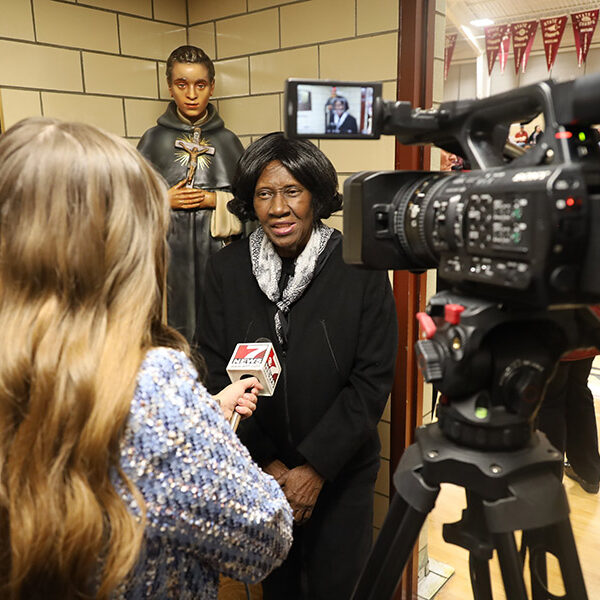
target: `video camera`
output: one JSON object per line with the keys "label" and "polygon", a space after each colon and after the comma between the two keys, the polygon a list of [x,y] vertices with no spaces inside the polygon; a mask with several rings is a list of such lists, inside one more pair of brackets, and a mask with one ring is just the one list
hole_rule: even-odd
{"label": "video camera", "polygon": [[[507,599],[527,598],[522,569],[527,548],[533,598],[556,598],[547,589],[546,557],[549,552],[557,558],[568,599],[588,600],[568,515],[568,502],[560,478],[564,458],[533,425],[547,385],[561,356],[574,349],[600,346],[600,321],[588,305],[600,303],[600,137],[593,124],[600,122],[600,74],[564,83],[546,81],[483,99],[442,103],[437,109],[415,109],[407,102],[385,102],[381,97],[381,84],[290,79],[286,87],[286,134],[290,137],[354,139],[377,139],[381,134],[394,135],[402,145],[433,144],[467,160],[472,170],[457,172],[398,171],[359,172],[344,182],[344,258],[347,263],[376,269],[437,270],[443,290],[430,298],[426,312],[417,314],[425,337],[416,342],[416,355],[425,380],[434,384],[441,395],[436,412],[438,420],[416,430],[415,442],[405,450],[392,479],[396,490],[383,526],[351,600],[380,600],[391,597],[421,527],[435,503],[442,482],[464,486],[468,502],[460,522],[444,525],[444,539],[468,550],[474,598],[492,598],[488,561],[497,550]],[[542,113],[546,129],[535,145],[523,153],[506,143],[511,123],[529,121]],[[518,552],[513,532],[523,530],[522,547]]]}
{"label": "video camera", "polygon": [[[289,79],[286,88],[286,132],[290,137],[356,139],[375,139],[383,135],[395,135],[401,144],[432,144],[466,159],[473,170],[465,172],[387,171],[356,173],[344,183],[344,261],[377,269],[407,269],[415,272],[437,267],[439,276],[466,294],[536,307],[600,301],[600,153],[598,132],[592,125],[600,122],[600,75],[595,75],[564,83],[546,81],[480,100],[445,102],[435,109],[412,108],[409,102],[385,102],[381,96],[381,84]],[[528,121],[542,112],[546,130],[537,144],[510,162],[505,151],[510,123]],[[336,131],[331,125],[336,98],[344,98],[357,123],[356,132]]]}

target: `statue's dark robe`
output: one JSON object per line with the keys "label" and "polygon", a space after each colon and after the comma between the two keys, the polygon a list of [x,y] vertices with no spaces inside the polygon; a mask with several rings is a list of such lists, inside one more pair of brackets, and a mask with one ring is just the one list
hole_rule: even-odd
{"label": "statue's dark robe", "polygon": [[[208,257],[223,247],[224,240],[212,237],[209,229],[213,209],[172,210],[172,220],[168,238],[171,254],[167,280],[168,284],[167,307],[169,324],[179,330],[191,342],[195,330],[202,293],[205,267]],[[200,144],[215,148],[214,155],[203,154],[199,156],[192,187],[210,191],[230,191],[230,183],[243,147],[237,136],[224,127],[224,123],[213,104],[208,104],[209,117],[201,126]],[[139,142],[138,149],[166,180],[169,188],[187,177],[189,154],[174,144],[178,140],[191,141],[195,127],[185,123],[178,118],[175,102],[171,101],[164,114],[159,117],[156,126],[146,131]]]}

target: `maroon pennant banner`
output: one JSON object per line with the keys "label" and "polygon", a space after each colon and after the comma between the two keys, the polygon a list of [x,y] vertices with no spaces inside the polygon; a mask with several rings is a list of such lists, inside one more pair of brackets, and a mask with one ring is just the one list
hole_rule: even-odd
{"label": "maroon pennant banner", "polygon": [[503,38],[509,29],[509,25],[497,25],[484,27],[485,40],[486,44],[486,52],[488,68],[488,74],[491,75],[495,62],[500,50]]}
{"label": "maroon pennant banner", "polygon": [[447,79],[449,67],[451,62],[457,38],[457,34],[456,33],[452,34],[446,34],[445,38],[444,59],[444,80]]}
{"label": "maroon pennant banner", "polygon": [[582,63],[586,61],[587,54],[589,50],[592,38],[597,25],[600,8],[571,14],[573,28],[577,55],[578,59],[578,66],[581,67]]}
{"label": "maroon pennant banner", "polygon": [[558,17],[540,19],[540,22],[548,71],[551,71],[557,55],[557,52],[563,36],[567,20],[567,15]]}
{"label": "maroon pennant banner", "polygon": [[513,39],[513,48],[515,63],[515,72],[517,74],[522,64],[522,71],[525,72],[526,66],[537,28],[537,21],[533,21],[521,22],[510,25]]}
{"label": "maroon pennant banner", "polygon": [[502,39],[500,46],[499,54],[500,60],[500,67],[501,73],[504,73],[508,57],[510,47],[511,33],[510,28],[507,24],[506,31]]}

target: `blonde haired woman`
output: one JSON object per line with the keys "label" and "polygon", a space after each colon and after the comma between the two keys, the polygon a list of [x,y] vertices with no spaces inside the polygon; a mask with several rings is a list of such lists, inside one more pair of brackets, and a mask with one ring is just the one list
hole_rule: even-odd
{"label": "blonde haired woman", "polygon": [[254,409],[255,394],[244,391],[248,381],[224,389],[216,402],[199,382],[184,338],[164,325],[162,317],[169,208],[165,184],[129,143],[93,127],[42,119],[26,119],[0,137],[0,383],[0,597],[8,599],[135,598],[216,598],[218,572],[246,581],[260,580],[284,559],[291,541],[291,511],[279,486],[253,463],[226,421],[234,409],[246,416]]}

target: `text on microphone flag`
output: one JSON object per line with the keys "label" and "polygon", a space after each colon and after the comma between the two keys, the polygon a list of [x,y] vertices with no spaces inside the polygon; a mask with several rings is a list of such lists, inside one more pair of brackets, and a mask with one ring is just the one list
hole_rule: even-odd
{"label": "text on microphone flag", "polygon": [[258,344],[238,344],[234,359],[253,359],[262,360],[264,356],[267,349],[267,344],[262,343]]}

